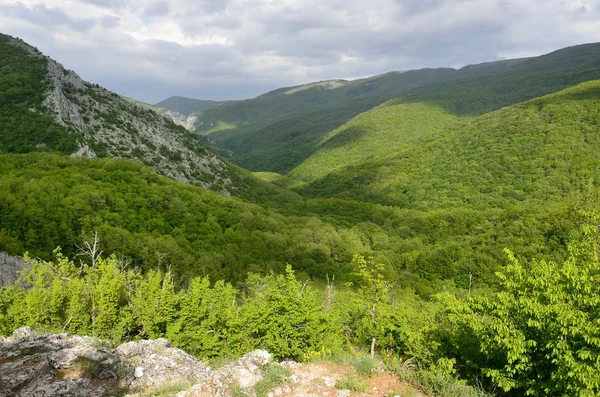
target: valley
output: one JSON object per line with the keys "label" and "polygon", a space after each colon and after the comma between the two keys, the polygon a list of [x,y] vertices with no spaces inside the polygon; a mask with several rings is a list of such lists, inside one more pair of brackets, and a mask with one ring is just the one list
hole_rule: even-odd
{"label": "valley", "polygon": [[0,274],[11,274],[0,290],[0,334],[9,335],[24,325],[46,332],[91,335],[117,344],[133,340],[167,338],[173,345],[202,360],[227,360],[263,348],[281,363],[291,360],[319,367],[334,361],[352,376],[337,388],[357,392],[384,376],[403,380],[397,388],[429,396],[594,395],[598,390],[600,262],[597,256],[600,185],[600,44],[583,44],[539,56],[450,68],[407,70],[354,80],[330,80],[274,90],[249,100],[217,101],[172,97],[152,105],[118,95],[83,79],[20,39],[0,34],[0,253],[25,257],[27,264],[16,282],[9,261],[0,262]]}

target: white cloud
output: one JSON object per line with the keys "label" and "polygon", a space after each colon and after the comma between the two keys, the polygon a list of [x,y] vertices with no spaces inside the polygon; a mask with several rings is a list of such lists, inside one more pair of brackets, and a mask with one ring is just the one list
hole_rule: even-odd
{"label": "white cloud", "polygon": [[0,0],[0,25],[3,32],[21,37],[88,79],[120,93],[152,102],[174,95],[221,99],[253,96],[276,87],[332,78],[347,78],[422,67],[458,66],[497,59],[535,55],[570,45],[600,40],[600,1],[594,0],[372,0],[185,0]]}

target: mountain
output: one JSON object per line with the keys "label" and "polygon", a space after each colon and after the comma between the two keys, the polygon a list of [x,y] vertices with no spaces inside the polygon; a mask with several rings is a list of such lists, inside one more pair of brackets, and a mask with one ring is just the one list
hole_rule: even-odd
{"label": "mountain", "polygon": [[[576,192],[584,191],[590,182],[595,186],[600,180],[600,81],[591,81],[558,92],[486,114],[457,124],[456,117],[439,105],[406,101],[401,98],[387,103],[362,115],[333,133],[314,155],[289,174],[298,191],[308,196],[337,197],[371,201],[424,210],[450,208],[503,208],[528,202],[542,203],[561,200]],[[418,118],[413,124],[409,115]]]}
{"label": "mountain", "polygon": [[244,188],[244,179],[251,178],[248,174],[228,164],[212,151],[201,145],[188,131],[155,112],[127,100],[97,85],[83,81],[80,77],[21,40],[5,35],[0,36],[0,152],[56,151],[77,156],[127,158],[141,161],[161,174],[181,181],[193,183],[227,193],[233,193]]}
{"label": "mountain", "polygon": [[355,116],[405,92],[411,88],[449,78],[452,69],[425,69],[416,71],[393,72],[371,78],[354,81],[335,80],[279,89],[265,94],[253,99],[227,104],[199,113],[196,129],[203,142],[218,148],[220,152],[233,162],[252,171],[270,171],[285,173],[309,156],[322,136]]}
{"label": "mountain", "polygon": [[276,90],[251,100],[228,104],[201,112],[196,131],[203,135],[203,142],[214,146],[231,161],[253,171],[271,171],[285,174],[309,157],[322,146],[324,136],[359,114],[395,97],[403,97],[405,101],[434,103],[459,116],[474,116],[566,88],[588,80],[600,78],[600,44],[588,44],[566,48],[539,57],[500,61],[467,66],[460,69],[428,69],[389,73],[367,79],[352,81],[335,80]]}
{"label": "mountain", "polygon": [[185,116],[189,116],[193,113],[216,107],[223,104],[233,102],[231,101],[200,100],[177,96],[172,96],[153,105],[154,107],[180,113]]}

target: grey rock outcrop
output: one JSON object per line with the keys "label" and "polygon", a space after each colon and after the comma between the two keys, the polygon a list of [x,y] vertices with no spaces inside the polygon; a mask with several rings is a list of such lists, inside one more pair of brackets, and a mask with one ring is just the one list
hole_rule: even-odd
{"label": "grey rock outcrop", "polygon": [[6,252],[0,252],[0,287],[4,286],[17,280],[19,271],[26,267],[26,262],[22,258],[15,256],[8,255]]}
{"label": "grey rock outcrop", "polygon": [[181,350],[170,346],[167,340],[161,339],[126,343],[114,349],[110,347],[110,343],[93,337],[64,334],[40,334],[26,327],[16,330],[10,338],[0,338],[0,396],[14,397],[29,396],[43,397],[58,396],[110,396],[126,392],[150,391],[156,388],[176,384],[191,384],[204,380],[210,373],[204,364]]}
{"label": "grey rock outcrop", "polygon": [[210,370],[204,364],[180,349],[172,347],[166,339],[161,338],[154,340],[145,340],[125,343],[117,347],[115,352],[128,366],[128,376],[127,383],[130,390],[144,390],[162,386],[187,382],[192,384],[201,382],[210,375]]}
{"label": "grey rock outcrop", "polygon": [[195,386],[186,391],[180,392],[176,397],[220,397],[231,396],[232,390],[232,386],[238,386],[251,391],[257,383],[262,379],[261,369],[271,361],[271,356],[266,350],[256,350],[245,355],[238,360],[216,371],[211,375],[202,383]]}
{"label": "grey rock outcrop", "polygon": [[[79,149],[71,155],[90,157],[104,157],[125,158],[139,160],[159,173],[180,181],[197,184],[207,188],[217,186],[223,193],[228,194],[236,190],[231,178],[234,169],[215,154],[200,144],[192,134],[156,112],[145,108],[99,86],[84,81],[74,72],[66,69],[60,64],[19,39],[11,38],[10,43],[26,50],[30,56],[44,59],[47,63],[47,71],[46,78],[48,85],[43,105],[58,123],[66,127],[78,136]],[[179,123],[186,125],[196,121],[186,118]]]}
{"label": "grey rock outcrop", "polygon": [[105,343],[94,338],[69,335],[40,335],[27,328],[16,330],[12,337],[0,339],[0,395],[9,397],[32,396],[41,397],[62,396],[69,397],[114,395],[124,387],[119,378],[120,361]]}

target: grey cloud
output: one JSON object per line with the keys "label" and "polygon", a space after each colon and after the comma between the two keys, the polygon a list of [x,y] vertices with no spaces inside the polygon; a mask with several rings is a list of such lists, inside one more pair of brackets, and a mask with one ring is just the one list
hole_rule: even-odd
{"label": "grey cloud", "polygon": [[62,26],[66,26],[78,32],[84,32],[89,30],[95,25],[97,21],[93,19],[83,18],[72,18],[61,9],[53,8],[48,8],[42,4],[36,5],[31,8],[20,2],[14,4],[1,6],[2,13],[8,16],[28,21],[34,24],[50,27]]}
{"label": "grey cloud", "polygon": [[144,11],[144,15],[149,17],[160,16],[166,16],[169,12],[169,7],[167,2],[165,1],[156,1],[147,6]]}
{"label": "grey cloud", "polygon": [[[83,22],[68,16],[67,10],[49,9],[42,5],[27,8],[22,4],[0,7],[0,12],[44,26],[28,32],[31,43],[88,79],[120,93],[153,103],[173,94],[209,99],[236,99],[255,96],[274,88],[327,79],[366,76],[397,70],[426,67],[458,67],[468,64],[497,60],[505,54],[532,55],[587,41],[600,41],[600,32],[595,28],[600,20],[600,1],[582,1],[585,11],[563,0],[373,0],[368,4],[362,0],[279,0],[275,1],[257,0],[107,0],[80,0],[114,10],[118,17],[107,16],[99,20],[98,29],[86,30]],[[159,40],[141,40],[148,32],[136,30],[135,21],[146,17],[160,17],[178,27],[187,38],[196,38],[227,37],[227,44],[185,45]],[[74,50],[67,44],[52,40],[53,27],[63,25],[82,33],[91,48]],[[181,37],[181,33],[175,32],[172,37]],[[169,41],[168,33],[161,37]]]}
{"label": "grey cloud", "polygon": [[120,19],[120,18],[112,16],[106,16],[102,18],[100,22],[101,26],[108,29],[113,28],[119,25]]}
{"label": "grey cloud", "polygon": [[128,2],[128,0],[80,0],[84,3],[86,3],[96,5],[104,8],[111,9],[119,9],[125,6]]}

